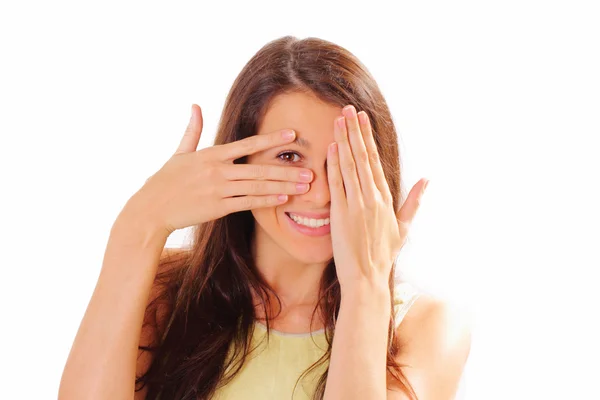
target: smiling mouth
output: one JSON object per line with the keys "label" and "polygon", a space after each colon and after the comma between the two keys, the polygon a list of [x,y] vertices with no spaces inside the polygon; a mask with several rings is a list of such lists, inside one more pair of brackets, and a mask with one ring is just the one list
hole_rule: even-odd
{"label": "smiling mouth", "polygon": [[288,212],[284,212],[288,217],[297,224],[308,228],[312,228],[316,229],[330,224],[330,219],[329,217],[322,219],[311,218]]}

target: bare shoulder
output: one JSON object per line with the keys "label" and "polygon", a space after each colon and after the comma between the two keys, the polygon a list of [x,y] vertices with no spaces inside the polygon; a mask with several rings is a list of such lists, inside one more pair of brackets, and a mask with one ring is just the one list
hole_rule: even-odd
{"label": "bare shoulder", "polygon": [[[401,345],[401,351],[397,358],[398,363],[405,366],[403,372],[415,390],[419,399],[451,399],[456,393],[460,379],[470,351],[471,343],[472,317],[468,310],[454,302],[426,293],[422,293],[408,311],[396,331]],[[388,399],[406,399],[398,394],[388,392]]]}
{"label": "bare shoulder", "polygon": [[451,300],[425,292],[420,292],[417,298],[407,312],[397,329],[397,333],[402,337],[408,338],[416,334],[420,336],[423,334],[423,324],[427,324],[428,327],[436,327],[440,328],[446,325],[456,327],[461,325],[465,328],[470,324],[471,317],[469,312],[466,308]]}
{"label": "bare shoulder", "polygon": [[430,348],[434,341],[443,341],[437,345],[447,344],[470,343],[470,337],[472,325],[472,319],[469,311],[454,302],[426,293],[421,293],[397,328],[397,334],[406,347],[406,354],[419,353],[420,346],[426,346]]}

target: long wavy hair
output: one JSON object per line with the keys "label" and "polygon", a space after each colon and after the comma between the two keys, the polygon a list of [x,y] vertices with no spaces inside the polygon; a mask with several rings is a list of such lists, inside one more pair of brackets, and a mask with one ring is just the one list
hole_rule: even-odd
{"label": "long wavy hair", "polygon": [[[147,305],[145,322],[153,324],[158,334],[155,344],[138,348],[153,353],[153,362],[145,373],[136,379],[136,391],[148,386],[147,399],[210,399],[218,388],[228,383],[240,370],[250,352],[256,314],[252,294],[258,293],[266,316],[270,314],[269,292],[279,301],[278,296],[257,271],[251,252],[255,224],[251,211],[242,211],[193,227],[191,250],[182,256],[162,260],[155,282],[163,290]],[[341,107],[351,104],[368,114],[382,165],[391,193],[396,214],[403,201],[397,134],[386,102],[377,84],[365,66],[352,54],[342,47],[322,39],[311,37],[300,40],[292,36],[285,36],[267,43],[248,62],[237,77],[226,99],[217,129],[215,145],[225,144],[243,139],[257,132],[270,101],[279,94],[297,91],[312,93],[324,102]],[[324,316],[325,337],[329,347],[323,356],[302,375],[330,360],[335,323],[340,307],[340,288],[333,260],[327,264],[320,281],[319,301],[314,310]],[[416,400],[416,394],[395,360],[402,346],[395,334],[395,319],[392,311],[389,325],[387,362],[388,380],[396,379],[405,393]],[[323,398],[328,369],[318,379],[314,400]],[[392,303],[394,298],[395,265],[390,275],[389,286]],[[246,162],[245,157],[234,161],[238,163]],[[267,333],[271,329],[267,320]]]}

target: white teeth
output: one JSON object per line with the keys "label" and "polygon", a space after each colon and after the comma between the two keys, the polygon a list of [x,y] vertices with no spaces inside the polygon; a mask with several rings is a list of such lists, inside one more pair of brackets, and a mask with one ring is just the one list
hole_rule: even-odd
{"label": "white teeth", "polygon": [[296,223],[313,228],[317,228],[330,223],[330,219],[329,218],[323,219],[316,219],[304,217],[289,213],[290,216]]}

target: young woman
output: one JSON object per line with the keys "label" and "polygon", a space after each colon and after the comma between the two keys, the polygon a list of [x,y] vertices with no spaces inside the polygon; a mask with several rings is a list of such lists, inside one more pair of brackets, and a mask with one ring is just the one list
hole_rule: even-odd
{"label": "young woman", "polygon": [[[403,202],[397,136],[387,104],[369,71],[347,50],[321,39],[284,37],[266,44],[244,67],[227,96],[214,146],[196,151],[203,125],[200,107],[193,105],[189,125],[174,156],[126,203],[111,229],[100,276],[65,365],[58,397],[62,399],[318,399],[453,399],[470,349],[470,331],[444,302],[395,279],[395,260],[402,247],[428,181],[420,179]],[[191,249],[163,249],[170,232],[189,226],[195,227]]]}

